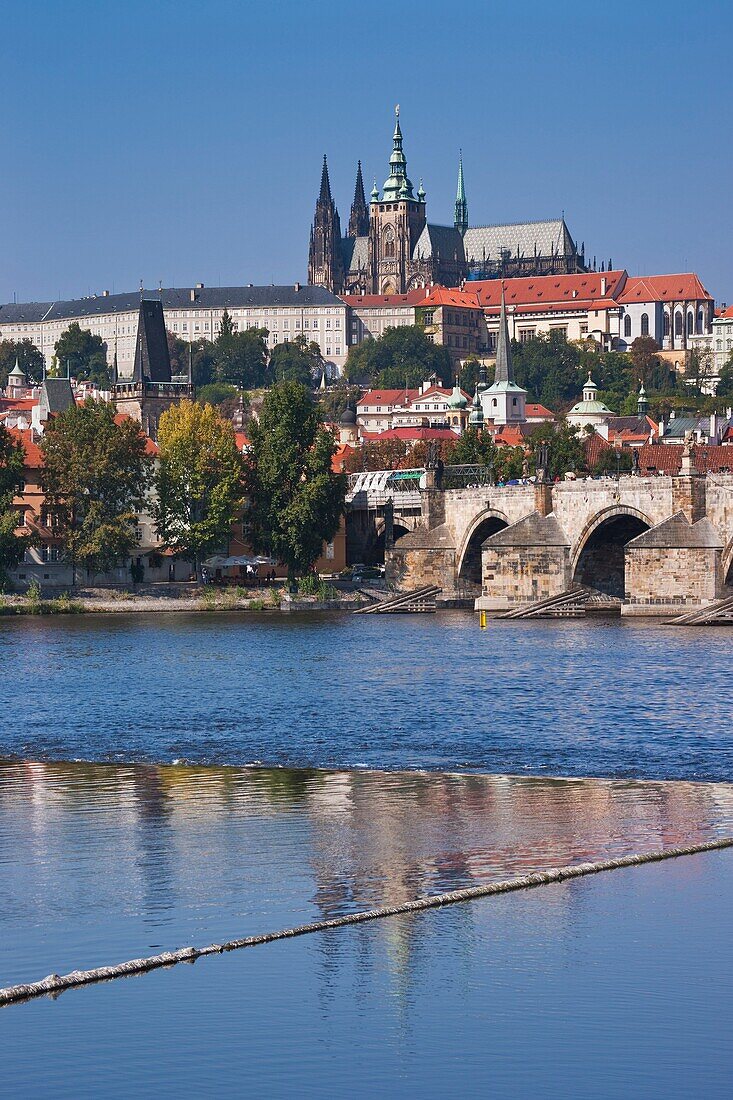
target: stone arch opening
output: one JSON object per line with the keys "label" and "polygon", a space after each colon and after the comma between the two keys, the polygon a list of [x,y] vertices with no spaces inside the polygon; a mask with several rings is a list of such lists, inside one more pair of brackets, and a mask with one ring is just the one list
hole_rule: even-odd
{"label": "stone arch opening", "polygon": [[615,511],[594,523],[588,531],[577,556],[573,576],[573,583],[585,585],[608,596],[624,599],[625,594],[625,568],[624,547],[632,539],[650,529],[651,525],[639,512],[613,510]]}
{"label": "stone arch opening", "polygon": [[[385,563],[385,527],[382,522],[377,532],[376,537],[367,549],[365,557],[364,564],[369,565],[380,565]],[[409,528],[395,519],[393,526],[393,535],[395,542],[401,537],[409,532]]]}
{"label": "stone arch opening", "polygon": [[482,584],[482,559],[481,548],[484,541],[492,535],[509,526],[508,521],[500,515],[492,514],[486,516],[478,522],[470,534],[465,543],[458,571],[458,584],[466,589],[475,590],[477,594],[481,594]]}

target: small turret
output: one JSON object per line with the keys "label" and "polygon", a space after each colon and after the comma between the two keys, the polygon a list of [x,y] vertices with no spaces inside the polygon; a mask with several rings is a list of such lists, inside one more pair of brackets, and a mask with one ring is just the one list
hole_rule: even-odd
{"label": "small turret", "polygon": [[469,418],[469,426],[476,429],[482,428],[484,423],[484,417],[483,408],[479,391],[479,386],[477,382]]}
{"label": "small turret", "polygon": [[641,381],[640,388],[638,393],[637,406],[638,414],[641,418],[647,415],[649,407],[649,403],[643,381]]}

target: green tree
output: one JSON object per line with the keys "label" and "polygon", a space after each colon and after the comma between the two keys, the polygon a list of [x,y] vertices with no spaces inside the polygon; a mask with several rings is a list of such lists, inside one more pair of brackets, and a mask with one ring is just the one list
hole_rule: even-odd
{"label": "green tree", "polygon": [[581,352],[577,345],[569,342],[560,334],[555,332],[548,334],[541,334],[523,343],[512,341],[515,381],[529,392],[530,397],[555,411],[565,409],[578,399],[585,377],[581,361]]}
{"label": "green tree", "polygon": [[0,340],[0,387],[6,387],[8,376],[15,366],[16,362],[26,375],[29,382],[40,382],[43,376],[44,362],[43,355],[30,339],[26,338],[20,341],[6,340]]}
{"label": "green tree", "polygon": [[411,467],[411,453],[406,442],[398,438],[369,441],[354,449],[346,458],[346,469],[348,473],[407,468]]}
{"label": "green tree", "polygon": [[21,443],[16,441],[4,425],[0,424],[0,590],[4,589],[8,581],[8,573],[22,561],[26,550],[34,541],[31,536],[16,534],[18,522],[18,513],[12,506],[13,499],[16,494],[18,485],[23,480],[24,464],[24,451]]}
{"label": "green tree", "polygon": [[230,332],[226,331],[218,336],[213,348],[213,367],[211,381],[223,382],[236,386],[239,390],[259,388],[268,385],[271,377],[268,366],[266,338],[268,334],[267,329],[253,329],[240,332]]}
{"label": "green tree", "polygon": [[637,384],[642,380],[648,392],[671,393],[677,388],[677,376],[673,367],[659,354],[660,350],[659,346],[653,338],[640,336],[633,341],[630,350],[630,355]]}
{"label": "green tree", "polygon": [[564,421],[558,423],[542,423],[532,430],[528,438],[528,443],[532,453],[531,467],[534,468],[535,447],[543,443],[547,444],[549,452],[549,474],[550,478],[561,477],[567,472],[577,472],[585,469],[585,451],[580,430]]}
{"label": "green tree", "polygon": [[90,381],[102,387],[109,385],[110,381],[107,365],[107,346],[100,336],[81,328],[78,322],[72,322],[55,344],[55,354],[59,369],[62,375],[66,372],[67,366],[71,376],[81,381]]}
{"label": "green tree", "polygon": [[731,354],[721,369],[718,383],[716,391],[716,396],[721,397],[733,397],[733,354]]}
{"label": "green tree", "polygon": [[293,341],[276,345],[270,356],[269,368],[275,382],[294,381],[310,387],[316,379],[320,379],[323,369],[323,360],[318,343],[308,341],[304,335],[300,334]]}
{"label": "green tree", "polygon": [[497,453],[497,448],[488,432],[481,431],[472,427],[468,427],[459,438],[451,453],[451,463],[456,464],[475,464],[487,466],[496,465]]}
{"label": "green tree", "polygon": [[326,422],[337,423],[349,404],[354,410],[362,392],[361,388],[357,386],[349,386],[344,379],[339,379],[333,387],[318,393],[318,400],[323,418]]}
{"label": "green tree", "polygon": [[144,508],[152,461],[147,452],[147,441],[136,421],[126,417],[116,421],[112,404],[87,399],[83,404],[71,407],[52,419],[47,428],[41,445],[44,458],[43,483],[47,501],[53,505],[60,519],[65,559],[71,563],[76,584],[76,567],[81,564],[93,573],[105,571],[125,561],[137,544],[136,529],[137,515]]}
{"label": "green tree", "polygon": [[711,389],[714,375],[713,360],[713,353],[711,348],[694,347],[687,352],[684,373],[684,378],[686,386],[691,389],[693,393],[699,396],[705,396]]}
{"label": "green tree", "polygon": [[387,388],[414,387],[424,381],[433,373],[437,374],[443,385],[452,385],[453,370],[450,355],[446,347],[433,344],[419,326],[403,326],[395,328],[388,328],[380,338],[363,342],[350,349],[345,370],[348,380],[353,383]]}
{"label": "green tree", "polygon": [[176,334],[166,329],[166,334],[172,375],[182,375],[187,376],[189,368],[189,346],[188,342],[183,340]]}
{"label": "green tree", "polygon": [[343,511],[346,485],[345,475],[332,472],[332,459],[336,448],[333,436],[323,425],[308,388],[296,382],[287,381],[276,384],[265,398],[258,421],[253,421],[250,427],[251,448],[246,458],[246,483],[250,501],[249,514],[254,550],[271,554],[287,566],[289,583],[293,585],[297,575],[308,572],[322,552],[323,543],[331,540],[337,532]]}
{"label": "green tree", "polygon": [[183,401],[171,407],[161,416],[158,429],[159,460],[156,478],[156,499],[154,513],[159,534],[168,547],[192,562],[198,578],[203,558],[226,547],[232,524],[237,516],[243,498],[242,463],[231,424],[224,420],[213,406]]}

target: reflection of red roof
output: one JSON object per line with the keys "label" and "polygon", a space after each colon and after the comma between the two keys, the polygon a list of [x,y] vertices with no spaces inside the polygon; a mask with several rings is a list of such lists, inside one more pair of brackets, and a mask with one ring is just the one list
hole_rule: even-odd
{"label": "reflection of red roof", "polygon": [[619,297],[619,302],[625,305],[635,302],[674,301],[710,299],[711,297],[695,273],[663,275],[629,278]]}
{"label": "reflection of red roof", "polygon": [[397,439],[405,441],[430,440],[455,440],[457,437],[455,433],[449,429],[424,427],[402,427],[387,430],[372,438],[380,440],[391,439]]}
{"label": "reflection of red roof", "polygon": [[417,305],[423,303],[428,293],[427,288],[418,288],[403,294],[380,295],[376,294],[362,295],[342,295],[341,300],[351,307],[388,306],[394,306]]}
{"label": "reflection of red roof", "polygon": [[[573,275],[529,277],[501,280],[476,281],[469,284],[475,290],[479,304],[489,313],[499,312],[501,300],[501,289],[504,285],[507,308],[515,307],[518,312],[537,312],[538,308],[548,310],[588,309],[592,303],[593,308],[612,308],[616,306],[614,296],[626,278],[626,271],[620,270],[602,273],[594,272]],[[600,283],[605,279],[605,292]]]}
{"label": "reflection of red roof", "polygon": [[[661,444],[644,445],[639,450],[640,469],[644,473],[655,473],[676,474],[681,466],[683,445]],[[694,464],[697,473],[733,471],[733,449],[729,446],[701,445],[694,448]]]}
{"label": "reflection of red roof", "polygon": [[386,405],[393,405],[402,404],[406,401],[414,400],[419,394],[419,389],[402,389],[376,389],[370,390],[357,400],[357,406]]}

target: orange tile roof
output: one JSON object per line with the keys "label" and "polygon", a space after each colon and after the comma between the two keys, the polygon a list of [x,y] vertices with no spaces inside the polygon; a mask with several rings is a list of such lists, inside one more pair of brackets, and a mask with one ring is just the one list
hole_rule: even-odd
{"label": "orange tile roof", "polygon": [[[676,474],[680,468],[684,446],[659,443],[657,444],[648,444],[639,448],[639,460],[642,473],[659,472],[666,474]],[[694,448],[694,462],[697,473],[729,471],[733,471],[733,449],[729,446],[701,445]]]}
{"label": "orange tile roof", "polygon": [[16,442],[20,442],[24,449],[25,455],[25,464],[28,468],[35,469],[43,468],[43,456],[40,446],[33,440],[33,433],[31,429],[27,429],[23,431],[17,428],[9,428],[8,431]]}
{"label": "orange tile roof", "polygon": [[332,457],[332,468],[333,472],[338,473],[343,471],[345,467],[345,462],[348,457],[356,449],[348,444],[341,444]]}
{"label": "orange tile roof", "polygon": [[619,303],[628,304],[634,302],[663,301],[674,301],[708,299],[712,298],[695,273],[674,274],[640,277],[629,277],[623,290],[619,296]]}
{"label": "orange tile roof", "polygon": [[412,400],[420,394],[418,389],[376,389],[370,390],[357,400],[357,407],[361,405],[391,405],[400,404]]}
{"label": "orange tile roof", "polygon": [[467,289],[472,285],[468,283],[463,291],[457,289],[445,288],[441,286],[434,286],[431,290],[423,305],[428,306],[454,306],[463,308],[480,309],[477,293],[472,293]]}
{"label": "orange tile roof", "polygon": [[[569,308],[588,309],[591,302],[594,308],[607,308],[616,306],[615,295],[627,277],[624,269],[602,273],[594,272],[573,275],[528,277],[497,280],[478,281],[464,285],[474,287],[479,304],[486,310],[499,312],[503,284],[507,307],[516,307]],[[605,280],[605,291],[602,290],[601,280]]]}
{"label": "orange tile roof", "polygon": [[243,432],[239,431],[235,431],[235,438],[237,446],[239,450],[244,450],[250,446],[250,441],[247,436]]}
{"label": "orange tile roof", "polygon": [[717,317],[729,319],[733,319],[733,304],[724,310],[716,310],[715,316]]}
{"label": "orange tile roof", "polygon": [[554,419],[555,414],[544,406],[538,403],[525,403],[525,413],[528,418],[533,418],[544,417]]}

